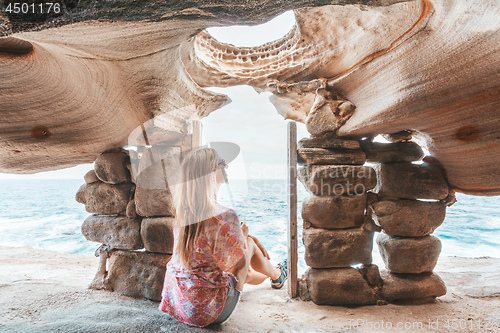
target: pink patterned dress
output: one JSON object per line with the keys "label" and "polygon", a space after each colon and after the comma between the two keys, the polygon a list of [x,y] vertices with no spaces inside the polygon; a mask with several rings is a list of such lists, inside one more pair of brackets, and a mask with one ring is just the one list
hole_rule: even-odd
{"label": "pink patterned dress", "polygon": [[[175,251],[167,266],[161,301],[159,309],[180,321],[192,326],[203,327],[213,322],[220,314],[224,307],[228,290],[228,278],[230,273],[226,273],[246,254],[246,242],[242,232],[239,219],[235,211],[216,203],[215,212],[218,221],[210,221],[206,226],[205,230],[201,232],[195,244],[191,269],[185,267]],[[176,247],[178,230],[174,228],[174,250]]]}

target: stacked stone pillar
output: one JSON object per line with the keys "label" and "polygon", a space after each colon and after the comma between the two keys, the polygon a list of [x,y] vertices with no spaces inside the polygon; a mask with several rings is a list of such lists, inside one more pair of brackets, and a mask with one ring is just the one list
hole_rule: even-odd
{"label": "stacked stone pillar", "polygon": [[[299,164],[303,164],[298,173],[298,177],[310,194],[302,204],[303,234],[306,264],[310,267],[299,283],[300,297],[305,300],[311,299],[317,304],[340,305],[364,305],[403,301],[426,302],[446,293],[446,287],[438,275],[433,273],[441,248],[440,240],[432,234],[445,218],[446,206],[454,202],[454,194],[449,188],[444,172],[438,161],[431,157],[425,157],[421,147],[410,141],[411,135],[392,135],[398,142],[386,143],[375,143],[370,140],[348,140],[332,135],[302,139],[298,145]],[[372,238],[375,231],[381,232],[376,241],[387,269],[381,271],[371,262]]]}
{"label": "stacked stone pillar", "polygon": [[[87,212],[92,213],[82,224],[82,234],[89,240],[103,244],[95,253],[100,257],[99,269],[90,287],[94,289],[103,289],[110,290],[132,297],[144,297],[158,302],[161,298],[161,293],[166,266],[171,257],[173,242],[173,217],[157,217],[157,215],[172,215],[172,206],[164,203],[165,200],[172,202],[166,189],[152,189],[141,187],[145,182],[132,181],[130,158],[125,151],[103,153],[95,161],[94,168],[85,175],[85,184],[79,190],[76,196],[78,202],[85,204]],[[157,208],[163,205],[163,210]]]}
{"label": "stacked stone pillar", "polygon": [[127,151],[120,149],[103,153],[95,159],[94,168],[85,175],[85,182],[76,195],[77,201],[84,204],[88,212],[93,214],[86,219],[82,226],[82,234],[89,240],[103,244],[95,251],[100,258],[99,269],[89,288],[111,290],[127,296],[160,301],[166,266],[173,252],[174,238],[173,234],[175,210],[172,189],[179,183],[181,174],[181,161],[192,149],[200,146],[201,138],[201,123],[197,121],[186,123],[183,129],[189,129],[190,134],[167,131],[157,127],[156,120],[152,119],[134,130],[129,137],[129,146]]}
{"label": "stacked stone pillar", "polygon": [[421,160],[424,155],[421,148],[413,142],[377,143],[366,141],[362,144],[369,162],[380,163],[377,168],[380,182],[377,195],[368,210],[376,224],[384,230],[377,238],[377,243],[387,270],[381,270],[381,276],[384,283],[382,293],[383,299],[390,302],[404,301],[410,299],[431,300],[446,293],[446,287],[438,275],[432,272],[437,262],[441,249],[441,241],[431,234],[444,220],[446,212],[445,204],[449,198],[449,189],[443,170],[433,158],[423,159],[431,163],[411,163]]}
{"label": "stacked stone pillar", "polygon": [[[367,191],[374,188],[377,182],[375,170],[367,166],[363,166],[366,160],[365,154],[360,148],[359,141],[342,139],[331,135],[323,138],[306,138],[299,141],[298,148],[299,164],[305,164],[298,171],[298,177],[309,192],[309,197],[304,200],[302,205],[303,231],[303,241],[305,248],[305,261],[309,268],[300,284],[301,299],[307,293],[316,304],[342,305],[351,304],[376,304],[381,284],[378,268],[372,264],[373,224],[365,222],[365,210],[367,199]],[[361,269],[356,269],[350,266],[362,263]]]}

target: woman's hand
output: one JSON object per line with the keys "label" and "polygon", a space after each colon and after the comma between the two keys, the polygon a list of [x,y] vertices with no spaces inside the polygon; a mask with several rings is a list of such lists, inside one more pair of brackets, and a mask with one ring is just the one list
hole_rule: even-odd
{"label": "woman's hand", "polygon": [[242,232],[245,238],[249,237],[248,236],[248,227],[245,222],[242,222],[241,226]]}

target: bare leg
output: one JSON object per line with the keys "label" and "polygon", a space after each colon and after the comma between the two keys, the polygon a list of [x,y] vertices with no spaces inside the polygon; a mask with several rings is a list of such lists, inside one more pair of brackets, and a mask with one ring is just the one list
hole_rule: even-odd
{"label": "bare leg", "polygon": [[262,283],[268,277],[274,280],[279,278],[281,275],[281,270],[273,266],[269,260],[264,255],[257,245],[255,243],[251,237],[247,237],[247,251],[245,259],[239,262],[230,272],[236,276],[238,280],[237,289],[241,291],[244,283],[252,284],[254,285]]}
{"label": "bare leg", "polygon": [[265,280],[269,277],[265,275],[256,271],[252,268],[250,266],[249,271],[247,274],[247,278],[245,282],[246,284],[257,285],[258,285],[265,281]]}
{"label": "bare leg", "polygon": [[264,255],[258,247],[251,238],[247,238],[247,245],[251,245],[253,249],[253,254],[250,259],[250,266],[256,273],[260,273],[259,278],[257,281],[261,279],[263,275],[270,278],[274,280],[279,278],[281,274],[281,270],[273,265]]}

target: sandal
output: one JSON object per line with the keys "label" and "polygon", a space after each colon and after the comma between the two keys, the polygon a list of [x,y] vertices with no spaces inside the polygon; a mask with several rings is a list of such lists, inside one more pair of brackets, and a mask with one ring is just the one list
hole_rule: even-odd
{"label": "sandal", "polygon": [[271,279],[272,284],[272,288],[277,289],[281,289],[287,279],[288,274],[287,269],[287,260],[286,258],[283,262],[278,264],[278,268],[280,268],[281,272],[281,274],[279,278],[275,280],[273,280]]}

